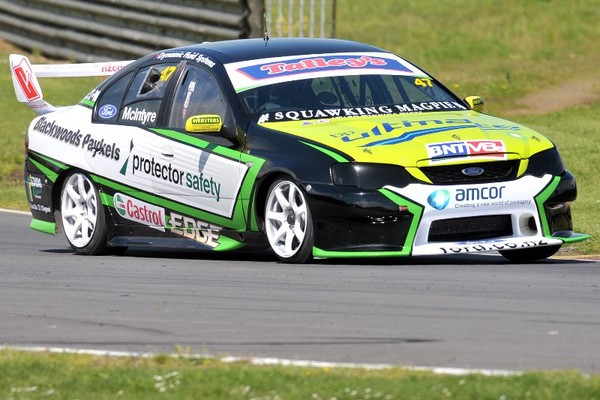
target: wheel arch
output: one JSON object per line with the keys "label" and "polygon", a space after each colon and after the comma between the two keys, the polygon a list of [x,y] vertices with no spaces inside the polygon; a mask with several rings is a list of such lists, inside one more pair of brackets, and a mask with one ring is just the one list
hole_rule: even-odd
{"label": "wheel arch", "polygon": [[259,225],[259,229],[262,230],[264,223],[266,202],[269,190],[271,186],[276,180],[287,177],[297,181],[297,179],[291,171],[281,170],[274,170],[263,176],[258,184],[255,192],[254,211]]}
{"label": "wheel arch", "polygon": [[82,173],[89,177],[92,182],[96,187],[100,195],[100,203],[104,209],[105,223],[110,227],[115,223],[112,211],[109,206],[105,205],[102,200],[102,196],[105,192],[100,184],[94,179],[94,175],[88,171],[75,167],[70,167],[60,172],[53,184],[52,191],[52,205],[54,212],[58,232],[63,231],[62,222],[62,218],[60,218],[61,208],[61,194],[64,183],[67,178],[74,173]]}

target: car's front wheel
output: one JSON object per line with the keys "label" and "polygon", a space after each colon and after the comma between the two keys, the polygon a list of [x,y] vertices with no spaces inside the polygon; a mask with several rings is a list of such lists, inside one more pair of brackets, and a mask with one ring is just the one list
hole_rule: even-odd
{"label": "car's front wheel", "polygon": [[504,257],[509,260],[513,262],[520,263],[527,263],[536,261],[544,259],[549,257],[555,254],[560,249],[561,245],[556,245],[552,246],[546,246],[542,247],[500,251],[499,253]]}
{"label": "car's front wheel", "polygon": [[74,172],[65,179],[61,194],[61,217],[64,232],[70,245],[77,254],[95,255],[107,251],[106,236],[106,227],[104,211],[100,199],[98,191],[88,177],[80,172]]}
{"label": "car's front wheel", "polygon": [[270,186],[267,198],[265,212],[265,231],[271,247],[281,261],[291,263],[304,263],[310,261],[312,257],[313,237],[313,225],[310,211],[304,191],[296,183],[289,179],[279,179]]}

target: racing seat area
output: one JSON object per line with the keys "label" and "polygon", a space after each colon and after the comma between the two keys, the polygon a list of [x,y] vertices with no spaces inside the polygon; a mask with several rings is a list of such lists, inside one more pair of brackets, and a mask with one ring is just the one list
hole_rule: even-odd
{"label": "racing seat area", "polygon": [[290,110],[315,109],[334,104],[338,100],[334,93],[315,93],[312,79],[305,80],[287,82],[255,88],[241,93],[240,94],[242,102],[251,114],[266,112],[272,112]]}
{"label": "racing seat area", "polygon": [[155,89],[162,73],[156,68],[151,68],[148,72],[146,78],[143,83],[139,93],[140,95],[144,95]]}

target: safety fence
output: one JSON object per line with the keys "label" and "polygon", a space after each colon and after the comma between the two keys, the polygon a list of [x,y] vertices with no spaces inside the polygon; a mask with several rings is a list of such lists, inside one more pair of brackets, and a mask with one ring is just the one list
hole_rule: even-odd
{"label": "safety fence", "polygon": [[335,37],[335,22],[336,0],[265,0],[265,8],[266,26],[268,33],[271,37],[295,36],[304,37]]}
{"label": "safety fence", "polygon": [[137,57],[159,49],[180,46],[199,42],[251,37],[253,29],[261,33],[261,17],[257,18],[259,26],[252,26],[250,15],[262,14],[263,0],[55,0],[0,0],[0,37],[19,46],[39,51],[50,56],[81,61],[96,61]]}
{"label": "safety fence", "polygon": [[81,62],[92,62],[108,60],[136,58],[156,50],[209,41],[263,36],[266,27],[271,37],[284,36],[332,36],[335,0],[0,0],[0,38],[24,48],[52,57]]}

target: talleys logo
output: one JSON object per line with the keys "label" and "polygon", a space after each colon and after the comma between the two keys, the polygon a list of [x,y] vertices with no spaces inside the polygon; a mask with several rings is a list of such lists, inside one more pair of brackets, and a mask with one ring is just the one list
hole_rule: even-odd
{"label": "talleys logo", "polygon": [[413,72],[397,60],[388,58],[378,57],[337,54],[330,54],[316,57],[304,57],[300,58],[283,60],[279,62],[273,62],[266,64],[260,64],[239,68],[238,71],[243,74],[252,79],[257,80],[278,76],[291,75],[321,70],[336,70],[351,69],[368,68],[380,70],[382,69],[406,72]]}
{"label": "talleys logo", "polygon": [[113,197],[115,208],[121,217],[125,218],[164,232],[165,220],[165,210],[162,208],[126,195],[117,192]]}
{"label": "talleys logo", "polygon": [[378,58],[374,58],[366,56],[360,57],[336,57],[332,58],[320,57],[305,59],[287,63],[283,62],[264,65],[260,67],[260,71],[267,71],[269,75],[273,75],[286,72],[302,71],[306,70],[341,67],[360,68],[370,65],[377,66],[384,66],[388,64],[384,59]]}

